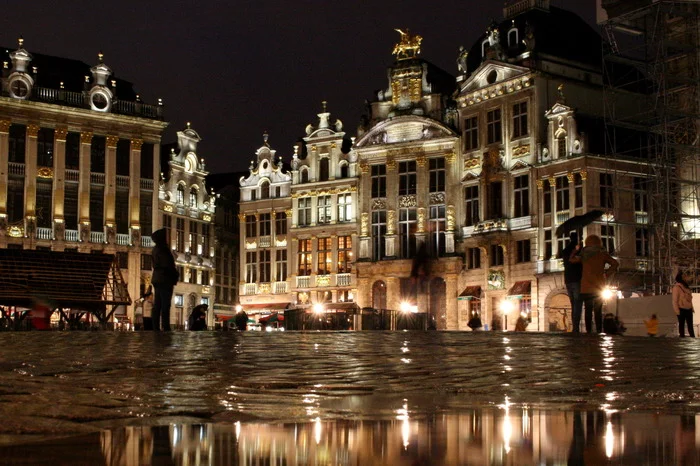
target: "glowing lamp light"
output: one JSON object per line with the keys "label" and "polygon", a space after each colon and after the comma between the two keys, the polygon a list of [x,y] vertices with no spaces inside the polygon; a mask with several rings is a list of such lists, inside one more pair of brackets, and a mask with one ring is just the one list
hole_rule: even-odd
{"label": "glowing lamp light", "polygon": [[501,311],[505,314],[509,313],[514,309],[514,305],[512,301],[507,299],[500,301],[499,307]]}
{"label": "glowing lamp light", "polygon": [[418,309],[417,305],[414,305],[409,302],[401,302],[400,307],[400,311],[404,313],[417,313]]}
{"label": "glowing lamp light", "polygon": [[613,298],[615,294],[615,290],[609,287],[606,287],[602,292],[602,298],[607,301]]}
{"label": "glowing lamp light", "polygon": [[236,313],[237,312],[241,312],[243,308],[241,304],[239,304],[235,306]]}
{"label": "glowing lamp light", "polygon": [[313,305],[313,312],[316,314],[321,314],[323,313],[325,309],[322,303],[317,303]]}

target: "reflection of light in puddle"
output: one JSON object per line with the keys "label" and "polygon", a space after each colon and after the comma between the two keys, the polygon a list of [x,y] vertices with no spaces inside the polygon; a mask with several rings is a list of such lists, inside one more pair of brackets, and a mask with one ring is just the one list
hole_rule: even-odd
{"label": "reflection of light in puddle", "polygon": [[606,457],[611,458],[613,454],[614,435],[612,427],[612,423],[608,420],[605,436],[605,441]]}
{"label": "reflection of light in puddle", "polygon": [[504,444],[504,448],[507,455],[511,451],[510,444],[512,434],[512,425],[511,420],[509,414],[509,410],[510,404],[508,396],[506,396],[504,405],[500,405],[499,407],[505,410],[505,413],[502,426],[502,432]]}
{"label": "reflection of light in puddle", "polygon": [[404,400],[403,408],[396,410],[398,420],[402,420],[402,424],[401,428],[402,438],[404,450],[408,448],[410,436],[410,431],[409,416],[407,406],[407,400]]}
{"label": "reflection of light in puddle", "polygon": [[234,422],[235,430],[236,441],[238,441],[240,437],[241,429],[241,422],[239,421]]}
{"label": "reflection of light in puddle", "polygon": [[411,359],[406,358],[402,358],[401,361],[407,364],[411,362]]}
{"label": "reflection of light in puddle", "polygon": [[317,445],[319,444],[321,439],[322,427],[321,423],[320,418],[317,417],[315,420],[314,432],[315,434],[315,440]]}
{"label": "reflection of light in puddle", "polygon": [[609,401],[613,401],[619,398],[617,392],[608,392],[606,395],[606,400]]}

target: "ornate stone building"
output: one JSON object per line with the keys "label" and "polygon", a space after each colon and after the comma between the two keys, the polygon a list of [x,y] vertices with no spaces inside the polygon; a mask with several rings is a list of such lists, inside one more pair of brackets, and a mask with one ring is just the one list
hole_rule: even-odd
{"label": "ornate stone building", "polygon": [[[150,273],[150,234],[159,224],[157,213],[158,199],[153,187],[160,169],[159,158],[161,135],[167,125],[162,118],[162,105],[149,105],[142,102],[130,82],[114,78],[101,53],[98,64],[92,67],[79,61],[28,53],[20,39],[18,48],[3,58],[2,91],[0,98],[0,248],[69,250],[87,253],[100,252],[116,254],[132,299],[139,297]],[[133,320],[133,307],[118,318]]]}
{"label": "ornate stone building", "polygon": [[177,132],[179,152],[171,149],[168,165],[168,176],[162,178],[159,189],[159,210],[162,215],[162,224],[169,232],[169,239],[180,275],[180,280],[174,290],[174,301],[171,310],[171,321],[175,328],[183,328],[192,309],[199,304],[206,304],[210,306],[206,321],[211,328],[214,324],[213,304],[215,273],[215,239],[214,218],[216,209],[214,192],[208,192],[205,180],[208,173],[205,167],[204,159],[197,154],[197,145],[201,138],[188,122],[186,129]]}

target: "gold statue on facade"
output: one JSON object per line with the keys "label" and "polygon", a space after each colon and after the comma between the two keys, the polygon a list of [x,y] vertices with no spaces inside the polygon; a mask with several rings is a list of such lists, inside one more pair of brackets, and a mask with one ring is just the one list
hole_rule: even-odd
{"label": "gold statue on facade", "polygon": [[415,35],[411,36],[408,28],[405,32],[400,29],[395,29],[401,36],[400,42],[396,44],[392,53],[394,56],[395,54],[398,60],[414,58],[420,53],[420,45],[422,41],[422,37],[419,35]]}

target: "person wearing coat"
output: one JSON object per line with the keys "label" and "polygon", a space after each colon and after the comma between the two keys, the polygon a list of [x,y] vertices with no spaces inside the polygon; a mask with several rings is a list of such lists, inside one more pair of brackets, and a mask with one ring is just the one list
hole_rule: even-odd
{"label": "person wearing coat", "polygon": [[167,243],[167,233],[166,229],[160,229],[152,233],[151,237],[155,244],[152,253],[152,262],[153,272],[151,282],[154,289],[154,297],[152,313],[153,329],[155,331],[163,330],[170,331],[170,308],[175,284],[178,282],[179,274],[175,265],[174,257]]}
{"label": "person wearing coat", "polygon": [[[582,263],[581,288],[581,299],[584,303],[586,332],[592,333],[592,316],[595,316],[596,332],[600,334],[603,330],[602,308],[603,304],[602,293],[606,286],[607,280],[611,278],[618,268],[619,264],[602,246],[601,238],[596,235],[590,235],[585,239],[585,248],[576,247],[569,259],[570,263]],[[606,271],[606,265],[610,266]]]}
{"label": "person wearing coat", "polygon": [[692,301],[692,293],[688,285],[688,279],[692,278],[688,272],[679,271],[675,279],[675,283],[672,290],[672,298],[673,308],[678,320],[680,337],[685,337],[685,326],[687,322],[688,336],[695,338],[693,326],[693,315],[694,311]]}

